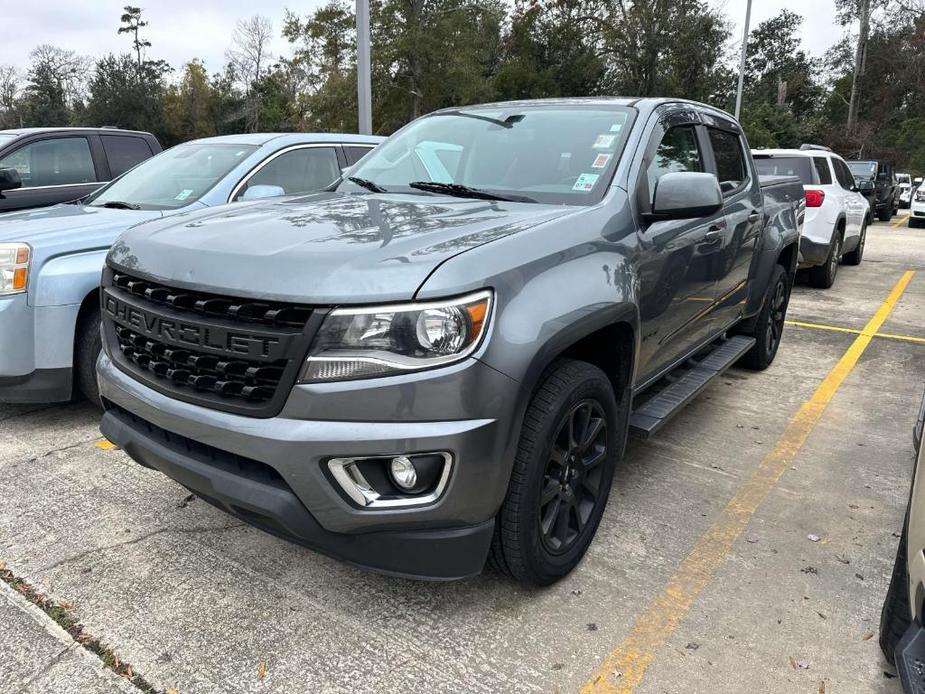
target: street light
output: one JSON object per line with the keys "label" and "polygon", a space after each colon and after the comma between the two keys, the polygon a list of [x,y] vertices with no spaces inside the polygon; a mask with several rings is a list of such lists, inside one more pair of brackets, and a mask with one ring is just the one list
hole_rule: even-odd
{"label": "street light", "polygon": [[369,0],[356,0],[357,61],[357,81],[359,134],[372,135],[371,98],[370,32],[369,15]]}

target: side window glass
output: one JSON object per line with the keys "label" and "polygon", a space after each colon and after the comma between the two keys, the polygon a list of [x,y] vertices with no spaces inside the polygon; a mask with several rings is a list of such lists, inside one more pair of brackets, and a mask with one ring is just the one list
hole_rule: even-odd
{"label": "side window glass", "polygon": [[102,135],[101,139],[110,167],[110,171],[113,179],[152,155],[151,149],[146,141],[139,137],[107,135]]}
{"label": "side window glass", "polygon": [[828,161],[825,157],[813,157],[813,162],[817,172],[820,184],[824,185],[828,185],[832,184],[832,177],[829,166]]}
{"label": "side window glass", "polygon": [[314,192],[327,186],[340,176],[340,169],[334,147],[308,147],[292,150],[280,155],[270,161],[247,181],[236,194],[234,200],[249,199]]}
{"label": "side window glass", "polygon": [[703,158],[696,135],[695,126],[680,126],[671,128],[665,132],[647,169],[649,199],[650,205],[653,200],[656,186],[660,177],[667,173],[676,172],[704,172]]}
{"label": "side window glass", "polygon": [[351,166],[359,161],[359,160],[373,149],[372,147],[345,145],[344,147],[344,151],[348,165]]}
{"label": "side window glass", "polygon": [[93,182],[97,179],[88,142],[85,137],[69,137],[44,140],[28,144],[0,160],[0,168],[15,168],[19,173],[24,188],[46,186],[77,184]]}
{"label": "side window glass", "polygon": [[839,183],[844,189],[849,190],[854,186],[854,178],[847,166],[842,160],[832,160],[836,167],[837,176]]}
{"label": "side window glass", "polygon": [[746,166],[739,136],[733,133],[708,127],[709,137],[717,167],[717,175],[723,192],[730,192],[738,188],[746,178]]}

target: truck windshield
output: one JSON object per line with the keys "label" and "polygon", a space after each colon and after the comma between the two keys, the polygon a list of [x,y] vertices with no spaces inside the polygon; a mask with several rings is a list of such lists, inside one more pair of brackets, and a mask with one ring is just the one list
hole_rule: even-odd
{"label": "truck windshield", "polygon": [[851,172],[856,179],[871,179],[876,176],[877,168],[876,162],[872,161],[853,161],[847,163]]}
{"label": "truck windshield", "polygon": [[364,158],[336,188],[343,190],[372,190],[418,194],[446,194],[464,197],[483,197],[558,204],[587,205],[599,201],[608,187],[628,133],[635,110],[623,107],[573,106],[526,107],[506,106],[441,112],[414,121]]}
{"label": "truck windshield", "polygon": [[209,143],[190,143],[177,146],[146,160],[89,197],[86,204],[95,207],[109,206],[135,209],[170,210],[186,206],[197,200],[254,151],[257,147],[248,145]]}
{"label": "truck windshield", "polygon": [[814,182],[812,161],[810,157],[798,156],[791,157],[783,156],[765,156],[755,155],[754,160],[759,175],[798,176],[804,185],[812,185]]}

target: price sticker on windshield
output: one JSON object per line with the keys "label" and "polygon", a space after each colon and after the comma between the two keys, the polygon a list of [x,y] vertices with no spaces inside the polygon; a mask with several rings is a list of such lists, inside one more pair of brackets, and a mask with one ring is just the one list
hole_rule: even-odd
{"label": "price sticker on windshield", "polygon": [[610,135],[606,134],[604,135],[599,135],[596,140],[593,146],[596,149],[612,149],[616,140],[616,135]]}
{"label": "price sticker on windshield", "polygon": [[592,168],[597,169],[604,169],[607,165],[612,157],[612,155],[608,154],[598,154],[592,164]]}
{"label": "price sticker on windshield", "polygon": [[573,186],[573,190],[580,192],[590,192],[599,178],[599,174],[586,173],[582,173],[578,178]]}

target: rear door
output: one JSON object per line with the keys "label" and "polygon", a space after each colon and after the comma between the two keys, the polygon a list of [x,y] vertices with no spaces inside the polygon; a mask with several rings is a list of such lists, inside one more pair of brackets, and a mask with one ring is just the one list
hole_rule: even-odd
{"label": "rear door", "polygon": [[871,208],[868,201],[857,189],[855,179],[847,165],[844,161],[836,157],[832,157],[831,160],[836,174],[836,178],[841,190],[839,192],[841,197],[846,219],[845,232],[845,245],[849,248],[854,248],[854,243],[846,243],[851,240],[859,237],[861,228]]}
{"label": "rear door", "polygon": [[22,188],[3,192],[0,202],[0,212],[46,206],[78,199],[96,190],[105,179],[105,172],[98,170],[93,158],[90,139],[87,135],[63,133],[59,134],[32,137],[4,152],[0,157],[0,168],[15,168],[22,179]]}
{"label": "rear door", "polygon": [[[717,241],[725,224],[723,210],[708,216],[689,219],[640,222],[639,245],[639,301],[642,330],[640,350],[640,383],[650,381],[709,337],[708,316],[715,299],[713,269],[716,263]],[[660,177],[669,172],[688,171],[707,171],[706,144],[698,114],[692,111],[675,111],[661,118],[651,135],[643,158],[635,195],[638,209],[643,213],[651,211],[654,193]]]}
{"label": "rear door", "polygon": [[731,121],[708,114],[704,116],[710,157],[710,169],[716,174],[723,192],[725,221],[716,240],[717,251],[713,256],[711,271],[715,284],[716,300],[709,323],[713,331],[719,332],[727,328],[740,317],[743,305],[748,296],[750,270],[764,223],[762,195],[750,162],[750,155],[738,125]]}

